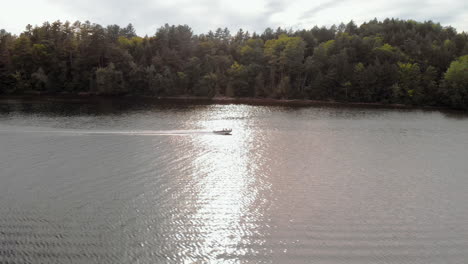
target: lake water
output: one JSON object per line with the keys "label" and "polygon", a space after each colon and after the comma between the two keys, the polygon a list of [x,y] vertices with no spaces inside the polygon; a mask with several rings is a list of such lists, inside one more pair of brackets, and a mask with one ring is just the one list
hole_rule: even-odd
{"label": "lake water", "polygon": [[[468,263],[468,115],[435,111],[374,109],[337,107],[304,107],[151,103],[134,100],[133,104],[112,100],[102,100],[85,103],[74,101],[32,101],[0,100],[0,263],[303,263]],[[211,130],[226,127],[234,128],[232,136],[214,135]]]}

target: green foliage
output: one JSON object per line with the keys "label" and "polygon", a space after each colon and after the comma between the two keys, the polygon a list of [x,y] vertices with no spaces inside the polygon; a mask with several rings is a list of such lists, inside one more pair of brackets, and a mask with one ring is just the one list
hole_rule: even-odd
{"label": "green foliage", "polygon": [[33,62],[33,53],[32,44],[30,38],[24,35],[23,35],[14,41],[12,54],[13,52],[12,60],[13,66],[17,69],[26,74],[31,74],[33,67],[34,67]]}
{"label": "green foliage", "polygon": [[284,34],[281,34],[278,39],[268,40],[265,44],[264,54],[268,61],[270,72],[270,79],[269,84],[273,92],[272,96],[278,97],[286,97],[290,96],[283,91],[287,91],[293,93],[297,93],[297,89],[301,87],[296,85],[295,89],[289,89],[290,82],[297,80],[304,70],[304,64],[305,42],[299,37],[290,37]]}
{"label": "green foliage", "polygon": [[363,63],[359,62],[359,63],[355,65],[354,70],[356,73],[360,73],[364,71],[365,69],[365,67]]}
{"label": "green foliage", "polygon": [[159,28],[153,36],[138,37],[132,24],[122,28],[117,25],[102,26],[88,22],[47,22],[40,26],[28,26],[22,34],[15,36],[0,29],[0,93],[74,93],[89,92],[99,94],[121,94],[130,93],[135,95],[168,96],[188,95],[210,97],[214,96],[263,97],[394,103],[420,105],[434,105],[467,108],[467,65],[468,35],[430,21],[422,23],[411,20],[386,19],[382,22],[375,19],[358,26],[353,21],[337,26],[312,28],[295,31],[279,28],[275,30],[268,28],[261,34],[239,31],[233,35],[226,29],[217,29],[206,34],[195,35],[187,25],[165,25]]}
{"label": "green foliage", "polygon": [[129,39],[124,36],[120,36],[117,41],[122,48],[129,49],[134,48],[138,46],[143,44],[144,40],[143,38],[139,37],[136,36]]}
{"label": "green foliage", "polygon": [[336,41],[334,40],[330,40],[320,45],[324,48],[325,53],[330,54],[328,53],[332,52],[333,47],[334,49],[335,44]]}
{"label": "green foliage", "polygon": [[123,76],[122,72],[115,69],[114,63],[110,63],[106,68],[98,68],[96,71],[96,92],[99,94],[119,94],[124,93],[124,89]]}
{"label": "green foliage", "polygon": [[446,73],[444,77],[446,81],[451,83],[455,85],[458,85],[463,86],[468,84],[468,55],[465,55],[452,62]]}
{"label": "green foliage", "polygon": [[212,97],[217,94],[216,93],[218,89],[218,83],[219,79],[217,75],[214,73],[208,73],[201,78],[199,82],[200,82],[198,88],[195,92],[195,95],[200,96],[205,96]]}
{"label": "green foliage", "polygon": [[449,67],[444,76],[444,79],[447,90],[447,94],[451,101],[454,106],[461,108],[468,109],[468,55],[465,55],[452,62]]}
{"label": "green foliage", "polygon": [[394,47],[387,43],[382,46],[374,48],[373,52],[377,60],[381,61],[379,62],[384,62],[397,63],[398,61],[405,60],[405,56],[398,48]]}
{"label": "green foliage", "polygon": [[12,73],[11,56],[9,50],[13,42],[13,38],[11,34],[9,34],[4,30],[0,30],[0,94],[5,93],[12,92],[15,88],[15,80]]}
{"label": "green foliage", "polygon": [[231,96],[242,97],[249,96],[250,94],[248,80],[248,72],[247,68],[243,65],[239,64],[238,62],[234,62],[234,63],[227,72],[230,77],[228,88],[226,95]]}
{"label": "green foliage", "polygon": [[391,46],[391,45],[387,43],[382,46],[374,49],[377,51],[380,51],[390,53],[397,52],[397,49]]}
{"label": "green foliage", "polygon": [[399,80],[398,84],[394,88],[394,97],[397,103],[398,102],[412,103],[415,96],[415,93],[420,91],[421,77],[422,77],[419,65],[410,63],[398,63],[399,71]]}

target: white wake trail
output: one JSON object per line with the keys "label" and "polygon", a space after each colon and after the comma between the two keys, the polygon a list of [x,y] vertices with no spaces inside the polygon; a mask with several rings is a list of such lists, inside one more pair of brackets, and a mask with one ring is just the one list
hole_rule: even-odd
{"label": "white wake trail", "polygon": [[130,130],[126,131],[104,130],[38,130],[32,130],[12,129],[7,130],[0,130],[0,133],[30,133],[47,134],[51,134],[58,135],[56,134],[67,135],[117,135],[140,136],[160,136],[169,135],[173,136],[182,135],[186,135],[207,134],[212,132],[204,130]]}

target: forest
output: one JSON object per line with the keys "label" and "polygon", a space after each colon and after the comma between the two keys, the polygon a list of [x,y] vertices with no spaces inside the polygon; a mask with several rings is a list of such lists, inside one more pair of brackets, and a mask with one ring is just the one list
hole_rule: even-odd
{"label": "forest", "polygon": [[468,109],[468,34],[431,21],[419,22],[411,20],[387,19],[380,21],[375,19],[359,25],[352,21],[346,24],[297,30],[267,28],[263,33],[247,32],[241,29],[233,34],[226,28],[196,35],[188,25],[165,25],[156,30],[153,36],[138,36],[132,23],[125,27],[110,25],[106,27],[89,22],[46,22],[39,26],[28,25],[21,34],[15,35],[0,29],[0,94],[72,94],[125,95],[167,97],[181,96],[294,99],[305,99],[329,101],[435,106]]}

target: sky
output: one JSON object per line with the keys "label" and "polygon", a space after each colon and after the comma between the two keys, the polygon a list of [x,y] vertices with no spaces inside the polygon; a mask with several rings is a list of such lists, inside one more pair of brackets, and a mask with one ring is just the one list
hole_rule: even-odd
{"label": "sky", "polygon": [[440,23],[444,26],[452,26],[460,32],[464,31],[468,32],[468,0],[391,0],[314,0],[173,0],[18,0],[0,0],[2,11],[0,17],[0,27],[12,33],[17,34],[21,33],[27,24],[39,25],[46,21],[89,21],[103,25],[116,24],[124,26],[131,22],[139,35],[153,35],[159,27],[166,23],[173,24],[188,24],[195,33],[205,33],[220,27],[227,27],[233,32],[240,28],[250,31],[262,32],[267,27],[275,28],[279,27],[297,29],[310,28],[316,25],[321,26],[329,26],[352,20],[359,24],[374,18],[381,20],[387,18],[413,19],[419,21],[433,20]]}

